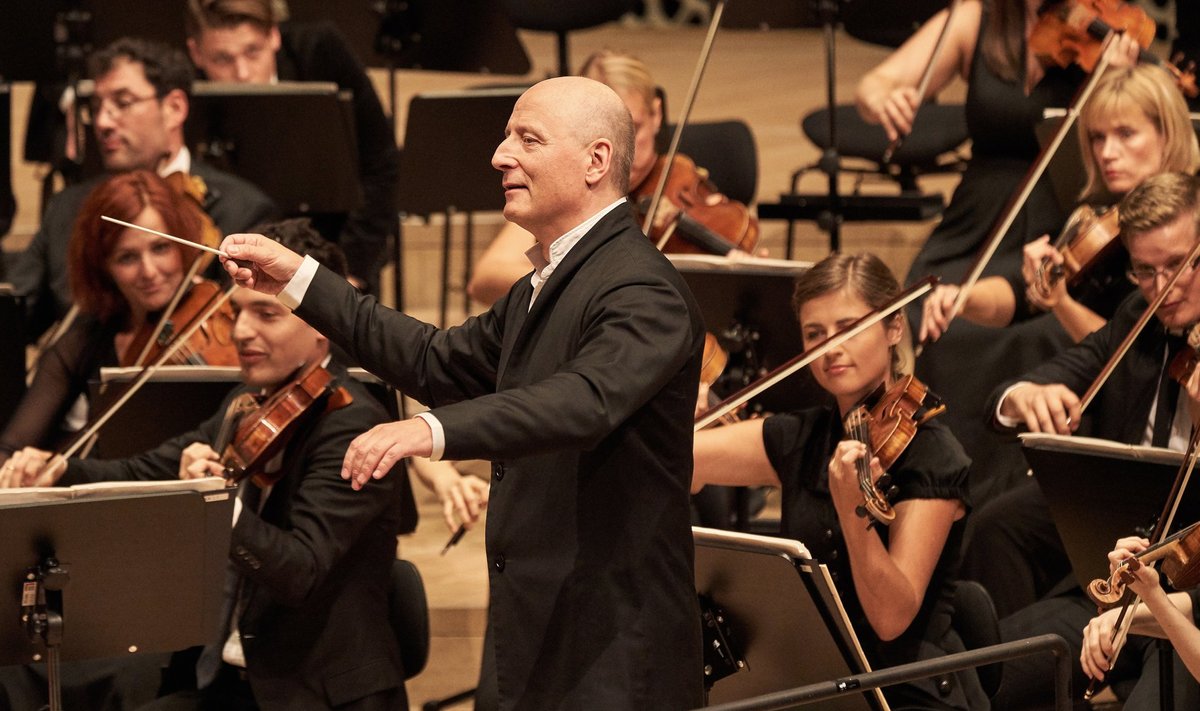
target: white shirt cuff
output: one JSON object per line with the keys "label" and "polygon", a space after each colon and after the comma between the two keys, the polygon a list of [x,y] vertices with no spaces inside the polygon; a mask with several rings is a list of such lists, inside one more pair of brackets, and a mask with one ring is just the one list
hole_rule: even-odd
{"label": "white shirt cuff", "polygon": [[429,425],[432,435],[432,451],[428,458],[431,461],[440,461],[443,457],[445,446],[445,435],[443,427],[437,418],[429,412],[415,414],[416,418],[422,419]]}
{"label": "white shirt cuff", "polygon": [[1015,429],[1023,424],[1022,419],[1009,417],[1001,414],[1004,402],[1012,391],[1019,387],[1030,384],[1030,381],[1019,381],[1005,390],[999,400],[994,416],[997,423],[1006,428]]}
{"label": "white shirt cuff", "polygon": [[306,255],[301,265],[291,279],[277,297],[280,302],[289,309],[294,310],[299,306],[317,271],[319,263],[310,256]]}

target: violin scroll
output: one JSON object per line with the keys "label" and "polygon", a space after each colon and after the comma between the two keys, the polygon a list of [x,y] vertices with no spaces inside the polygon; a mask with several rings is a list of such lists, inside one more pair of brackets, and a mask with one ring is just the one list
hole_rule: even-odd
{"label": "violin scroll", "polygon": [[1101,610],[1117,606],[1125,596],[1127,587],[1132,578],[1129,571],[1136,570],[1135,566],[1160,561],[1161,570],[1175,590],[1186,590],[1200,585],[1200,523],[1195,523],[1158,543],[1150,546],[1115,568],[1108,579],[1094,579],[1087,587],[1088,594]]}

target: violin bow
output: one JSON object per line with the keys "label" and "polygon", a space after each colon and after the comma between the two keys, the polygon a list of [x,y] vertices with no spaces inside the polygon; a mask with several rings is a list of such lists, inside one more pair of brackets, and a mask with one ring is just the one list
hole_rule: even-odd
{"label": "violin bow", "polygon": [[1196,262],[1200,257],[1200,240],[1197,240],[1176,272],[1166,283],[1154,300],[1150,303],[1086,391],[1081,399],[1080,408],[1081,413],[1090,404],[1149,321],[1181,277],[1186,268],[1194,268]]}
{"label": "violin bow", "polygon": [[839,346],[930,291],[937,282],[937,278],[931,276],[919,281],[895,297],[888,305],[867,314],[808,350],[786,362],[697,417],[694,423],[694,431],[701,430],[769,388],[794,374],[834,348]]}
{"label": "violin bow", "polygon": [[967,277],[962,283],[949,313],[949,320],[955,318],[960,312],[972,289],[1026,202],[1076,120],[1081,107],[1086,104],[1108,64],[1107,50],[1114,36],[1110,34],[1105,41],[1097,66],[1089,78],[1076,94],[1068,108],[1064,119],[1050,143],[1042,150],[1037,160],[1023,179],[1018,192],[1012,197],[977,257]]}
{"label": "violin bow", "polygon": [[[936,62],[944,46],[952,20],[962,0],[952,0],[948,8],[946,20],[940,31],[935,44],[932,50],[927,64],[917,85],[918,109],[923,102],[929,85],[931,81]],[[904,142],[906,136],[899,135],[888,144],[882,155],[882,163],[886,165],[891,164],[894,155]]]}
{"label": "violin bow", "polygon": [[[665,163],[654,192],[642,228],[644,233],[650,234],[659,205],[663,195],[678,148],[683,130],[687,122],[709,59],[715,38],[727,0],[718,0],[714,9],[704,44],[689,87],[680,116],[667,151]],[[671,232],[666,232],[656,245],[659,251],[663,250]]]}
{"label": "violin bow", "polygon": [[142,364],[161,335],[166,325],[170,320],[182,299],[192,285],[194,278],[198,275],[202,260],[196,258],[172,296],[170,301],[163,311],[150,335],[136,359],[132,362],[132,366],[136,367]]}

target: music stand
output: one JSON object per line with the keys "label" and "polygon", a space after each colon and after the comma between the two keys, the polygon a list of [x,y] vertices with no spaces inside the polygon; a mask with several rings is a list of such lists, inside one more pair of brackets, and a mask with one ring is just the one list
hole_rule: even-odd
{"label": "music stand", "polygon": [[[351,95],[329,82],[281,82],[277,84],[246,84],[196,81],[193,87],[193,98],[185,131],[188,144],[210,164],[245,178],[265,191],[286,215],[345,213],[359,206],[363,199],[358,173],[356,139]],[[288,170],[278,170],[278,156],[288,156]]]}
{"label": "music stand", "polygon": [[[730,260],[702,255],[667,255],[684,277],[699,304],[707,328],[730,354],[730,363],[723,378],[716,383],[731,393],[756,379],[759,375],[788,361],[805,350],[798,324],[791,307],[795,279],[812,266],[809,262],[767,259]],[[750,401],[750,407],[764,412],[781,412],[827,402],[830,398],[814,381],[809,370],[805,369]]]}
{"label": "music stand", "polygon": [[[871,670],[825,566],[809,559],[808,551],[798,541],[693,527],[695,550],[695,578],[697,592],[717,607],[728,634],[721,643],[737,658],[744,661],[743,668],[713,683],[708,695],[707,704],[728,702]],[[880,690],[842,696],[821,707],[841,711],[887,710],[888,706]],[[706,635],[706,647],[713,646]]]}
{"label": "music stand", "polygon": [[0,430],[2,430],[15,411],[25,392],[25,347],[26,341],[24,324],[25,320],[23,299],[14,293],[12,285],[8,283],[0,283],[0,333],[6,334],[0,345]]}
{"label": "music stand", "polygon": [[[1077,580],[1082,588],[1095,578],[1107,578],[1109,574],[1107,554],[1119,538],[1132,535],[1147,535],[1161,512],[1182,460],[1182,453],[1160,448],[1127,445],[1091,438],[1028,433],[1020,435],[1025,456],[1043,493]],[[1171,533],[1200,520],[1200,485],[1192,484],[1183,494]]]}
{"label": "music stand", "polygon": [[[227,567],[233,500],[231,489],[106,496],[6,505],[0,495],[0,524],[7,539],[0,556],[1,593],[10,601],[0,616],[0,665],[28,664],[48,660],[53,698],[58,676],[57,662],[171,651],[211,642],[219,635]],[[44,573],[44,582],[32,580]]]}
{"label": "music stand", "polygon": [[[457,212],[467,212],[467,220],[464,274],[470,274],[473,236],[471,212],[503,210],[505,202],[499,173],[491,166],[491,159],[500,141],[516,100],[525,90],[517,88],[501,88],[421,93],[410,101],[403,145],[398,193],[401,213],[427,217],[434,213],[445,213],[439,325],[445,326],[447,322],[451,233],[451,216]],[[396,258],[400,258],[402,240],[398,240]],[[402,280],[398,274],[396,282],[398,291]]]}

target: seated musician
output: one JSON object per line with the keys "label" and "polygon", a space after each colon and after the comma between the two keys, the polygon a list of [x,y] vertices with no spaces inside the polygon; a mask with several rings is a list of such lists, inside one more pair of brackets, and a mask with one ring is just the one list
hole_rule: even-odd
{"label": "seated musician", "polygon": [[[1148,176],[1163,172],[1195,172],[1200,166],[1200,151],[1182,94],[1167,71],[1150,64],[1110,69],[1097,85],[1078,120],[1078,137],[1088,180],[1079,198],[1084,209],[1108,209]],[[1042,265],[1062,266],[1065,257],[1046,235],[1025,245],[1019,273],[985,277],[976,283],[962,306],[961,317],[984,326],[1001,327],[1046,311],[1052,312],[1075,342],[1102,326],[1133,287],[1123,275],[1126,260],[1112,229],[1108,254],[1097,257],[1078,283],[1070,288],[1066,277],[1049,284]],[[920,338],[937,340],[949,325],[949,312],[960,290],[956,284],[940,285],[924,302]],[[1092,252],[1086,242],[1072,248],[1080,257]]]}
{"label": "seated musician", "polygon": [[[409,494],[406,476],[392,476],[358,493],[340,475],[343,458],[351,440],[389,417],[376,400],[329,358],[329,341],[271,297],[241,289],[231,297],[237,314],[233,330],[244,386],[234,390],[221,408],[194,430],[129,459],[108,461],[48,459],[48,453],[25,449],[10,460],[8,476],[22,483],[76,483],[101,480],[151,480],[219,475],[223,472],[217,440],[229,402],[242,393],[273,393],[311,365],[324,365],[334,376],[333,386],[345,389],[352,401],[333,397],[316,405],[278,455],[262,467],[276,481],[264,488],[250,478],[242,482],[233,523],[230,562],[238,581],[225,634],[207,646],[196,665],[198,690],[177,695],[166,708],[361,709],[407,709],[398,644],[387,621],[387,587],[401,521],[401,498]],[[307,227],[288,230],[282,237],[289,247],[344,272],[345,259]]]}
{"label": "seated musician", "polygon": [[331,82],[352,93],[359,176],[363,197],[362,206],[345,215],[322,215],[316,223],[321,233],[337,242],[347,256],[352,283],[378,294],[379,272],[386,258],[387,237],[394,234],[397,226],[399,157],[393,130],[368,75],[347,42],[330,23],[281,22],[273,0],[188,0],[185,18],[189,56],[204,77],[214,81],[266,84],[282,81]]}
{"label": "seated musician", "polygon": [[[1200,595],[1200,588],[1168,594],[1161,586],[1159,572],[1151,565],[1141,565],[1136,568],[1127,564],[1127,585],[1143,602],[1129,621],[1129,634],[1168,639],[1193,678],[1200,679],[1200,606],[1197,602]],[[1117,607],[1094,618],[1084,630],[1083,650],[1080,658],[1084,671],[1090,678],[1103,680],[1109,669],[1113,653],[1113,633],[1122,608]],[[1129,537],[1118,540],[1114,549],[1108,555],[1111,571],[1115,571],[1122,563],[1142,552],[1150,545],[1146,538]],[[1159,683],[1156,675],[1145,676],[1138,684]]]}
{"label": "seated musician", "polygon": [[[202,179],[207,188],[203,207],[223,233],[236,232],[276,216],[271,200],[251,183],[195,160],[184,143],[183,125],[188,115],[193,71],[182,53],[156,43],[123,37],[89,57],[88,76],[95,81],[94,91],[86,110],[96,137],[96,149],[108,173],[138,169],[154,171],[164,176],[180,171]],[[35,337],[67,312],[73,302],[67,275],[67,247],[79,209],[85,198],[105,178],[99,176],[61,191],[48,202],[40,226],[25,251],[16,256],[8,273],[17,293],[24,296],[31,315],[30,334]]]}
{"label": "seated musician", "polygon": [[[1104,327],[1014,382],[1002,384],[993,394],[991,410],[1001,428],[1068,434],[1077,433],[1124,443],[1160,446],[1183,451],[1200,410],[1200,377],[1193,372],[1181,386],[1167,376],[1168,364],[1183,344],[1182,330],[1200,322],[1200,285],[1195,265],[1184,260],[1196,242],[1200,202],[1198,180],[1186,174],[1164,173],[1146,179],[1119,203],[1121,238],[1130,258],[1129,278],[1138,286]],[[1058,633],[1077,649],[1082,642],[1080,632],[1096,610],[1076,584],[1038,483],[1032,479],[992,500],[975,512],[972,536],[964,557],[964,576],[979,579],[996,599],[998,609],[1013,612],[1001,620],[1001,633],[1006,642],[1042,633]],[[1048,701],[1053,693],[1043,660],[1029,658],[1006,663],[997,703],[1020,709]],[[1081,422],[1080,400],[1148,306],[1176,273],[1180,277],[1093,400]],[[1110,678],[1120,679],[1138,675],[1143,650],[1128,650]],[[1190,708],[1200,702],[1195,684],[1177,685],[1177,699],[1193,698]],[[1126,709],[1142,708],[1149,698],[1126,700]],[[1074,689],[1083,690],[1086,681],[1079,670]]]}
{"label": "seated musician", "polygon": [[[907,343],[903,313],[894,314],[821,357],[811,367],[817,382],[836,399],[837,408],[821,406],[696,432],[693,489],[712,484],[782,486],[781,535],[802,541],[817,560],[829,565],[836,585],[873,669],[963,650],[961,641],[950,627],[953,582],[967,510],[966,495],[969,460],[947,428],[935,418],[919,426],[913,439],[888,472],[899,493],[893,498],[895,521],[869,529],[856,510],[865,501],[858,484],[857,461],[870,455],[862,442],[846,438],[843,419],[878,387],[893,387],[899,374],[901,343]],[[865,254],[828,256],[798,279],[793,304],[806,348],[810,348],[892,299],[901,291],[894,277],[876,256]],[[892,708],[983,709],[988,705],[973,672],[965,672],[941,681],[924,680],[887,688],[884,693]],[[878,459],[871,456],[872,477],[882,475]]]}
{"label": "seated musician", "polygon": [[[657,94],[657,87],[647,67],[639,60],[629,55],[608,51],[593,53],[583,64],[580,75],[600,81],[614,89],[630,111],[635,128],[634,157],[630,169],[631,195],[645,190],[652,193],[654,185],[643,185],[660,160],[655,148],[655,141],[662,124],[662,101]],[[477,263],[467,287],[471,299],[488,306],[507,293],[513,284],[531,272],[531,261],[525,254],[535,244],[531,234],[514,224],[506,223]],[[667,223],[677,210],[664,199],[656,212],[655,225]],[[707,198],[711,205],[727,199],[719,193]]]}
{"label": "seated musician", "polygon": [[[149,234],[100,220],[105,215],[199,242],[205,217],[195,201],[179,193],[165,180],[147,169],[114,174],[95,188],[80,207],[66,255],[71,291],[75,294],[80,313],[55,342],[43,351],[37,362],[34,379],[0,437],[0,464],[20,447],[56,448],[68,433],[80,429],[87,407],[77,407],[90,379],[97,378],[100,368],[132,362],[161,318],[201,252]],[[236,350],[227,337],[231,312],[227,307],[222,314],[225,340],[212,343],[207,356],[227,364],[235,362]]]}

